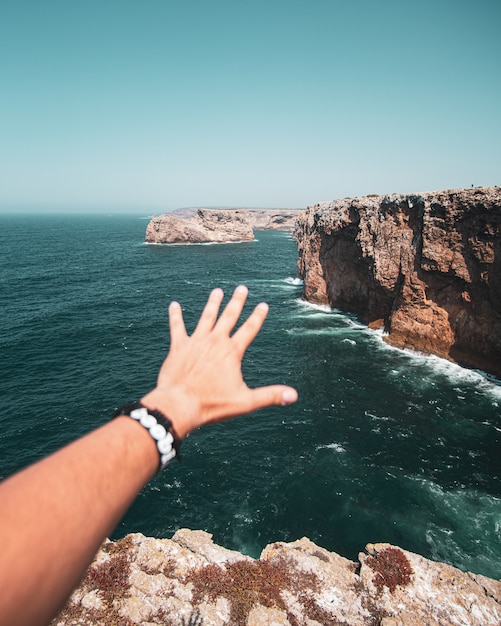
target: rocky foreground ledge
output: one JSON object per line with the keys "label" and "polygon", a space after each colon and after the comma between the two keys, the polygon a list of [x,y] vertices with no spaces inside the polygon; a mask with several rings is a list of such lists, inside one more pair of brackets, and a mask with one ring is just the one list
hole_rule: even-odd
{"label": "rocky foreground ledge", "polygon": [[200,208],[183,210],[165,214],[152,218],[147,227],[145,239],[146,243],[181,244],[208,243],[223,243],[254,240],[254,230],[293,230],[297,218],[300,214],[299,210],[245,209],[223,209],[217,210]]}
{"label": "rocky foreground ledge", "polygon": [[480,368],[501,377],[501,187],[450,190],[404,195],[369,196],[326,202],[309,207],[299,218],[295,232],[299,251],[298,272],[304,280],[304,299],[355,313],[371,327],[384,327],[386,341],[394,346],[413,349],[447,358],[467,366]]}
{"label": "rocky foreground ledge", "polygon": [[356,563],[319,547],[306,538],[290,543],[274,543],[266,546],[259,561],[216,545],[208,533],[183,529],[176,532],[171,540],[149,538],[139,534],[132,534],[117,542],[106,542],[88,571],[86,578],[52,626],[88,625],[239,626],[499,626],[501,622],[501,582],[428,560],[418,555],[387,544],[369,544]]}

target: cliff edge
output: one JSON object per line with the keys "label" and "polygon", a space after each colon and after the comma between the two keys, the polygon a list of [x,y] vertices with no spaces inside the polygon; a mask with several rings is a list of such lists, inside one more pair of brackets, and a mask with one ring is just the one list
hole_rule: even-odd
{"label": "cliff edge", "polygon": [[151,219],[147,227],[145,239],[147,243],[181,244],[198,243],[218,243],[248,241],[254,239],[254,230],[293,230],[296,220],[300,213],[298,210],[246,209],[201,209],[187,209],[165,214]]}
{"label": "cliff edge", "polygon": [[386,341],[392,345],[438,355],[471,367],[478,367],[501,378],[501,187],[452,190],[404,195],[370,196],[326,202],[309,207],[298,220],[294,235],[298,242],[298,274],[304,281],[303,297],[308,301],[325,304],[354,313],[372,327],[384,327]]}
{"label": "cliff edge", "polygon": [[355,563],[318,546],[306,538],[290,543],[274,543],[267,546],[258,561],[216,545],[208,533],[183,529],[176,532],[171,540],[147,538],[140,534],[132,534],[117,542],[105,542],[81,585],[51,626],[69,626],[75,624],[132,626],[138,624],[170,626],[347,626],[498,626],[501,622],[501,582],[428,560],[418,555],[387,544],[370,544]]}

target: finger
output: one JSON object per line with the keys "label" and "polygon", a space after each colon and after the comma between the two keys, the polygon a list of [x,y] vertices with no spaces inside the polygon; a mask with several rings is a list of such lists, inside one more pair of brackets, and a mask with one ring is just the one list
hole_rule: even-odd
{"label": "finger", "polygon": [[224,294],[220,288],[215,288],[210,294],[195,330],[195,333],[204,333],[212,330],[216,321],[219,310]]}
{"label": "finger", "polygon": [[186,338],[187,335],[183,318],[181,305],[175,301],[170,304],[169,309],[169,324],[171,340],[171,345],[184,338]]}
{"label": "finger", "polygon": [[250,316],[235,333],[232,338],[240,353],[243,354],[258,334],[263,324],[268,313],[269,307],[265,302],[258,304]]}
{"label": "finger", "polygon": [[246,286],[240,285],[235,290],[229,302],[220,317],[216,325],[216,328],[224,333],[229,334],[237,322],[240,316],[247,298],[248,290]]}
{"label": "finger", "polygon": [[297,391],[292,387],[281,385],[271,385],[250,390],[249,401],[247,412],[251,412],[256,410],[270,406],[284,406],[289,405],[297,401],[298,397]]}

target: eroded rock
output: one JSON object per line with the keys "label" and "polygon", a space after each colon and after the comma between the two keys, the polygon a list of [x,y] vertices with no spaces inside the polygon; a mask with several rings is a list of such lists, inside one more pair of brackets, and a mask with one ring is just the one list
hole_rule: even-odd
{"label": "eroded rock", "polygon": [[[115,543],[107,542],[99,553],[86,578],[52,626],[68,626],[74,624],[131,626],[137,624],[172,626],[371,626],[420,626],[424,625],[497,626],[501,623],[501,582],[461,571],[451,566],[435,562],[388,544],[369,544],[356,563],[323,549],[306,538],[290,543],[275,543],[267,546],[258,561],[214,544],[208,532],[183,530],[176,532],[172,539],[153,539],[135,533]],[[96,577],[89,574],[97,569],[103,574],[102,563],[108,563],[108,576]]]}

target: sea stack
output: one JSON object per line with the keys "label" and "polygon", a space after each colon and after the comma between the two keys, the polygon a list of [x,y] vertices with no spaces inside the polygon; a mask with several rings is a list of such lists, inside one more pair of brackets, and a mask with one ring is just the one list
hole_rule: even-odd
{"label": "sea stack", "polygon": [[373,328],[384,327],[386,341],[392,345],[438,355],[471,367],[478,367],[501,378],[501,187],[450,190],[402,195],[370,196],[319,203],[309,207],[298,220],[294,235],[298,242],[298,274],[304,281],[303,297],[310,302],[326,304],[356,314]]}

